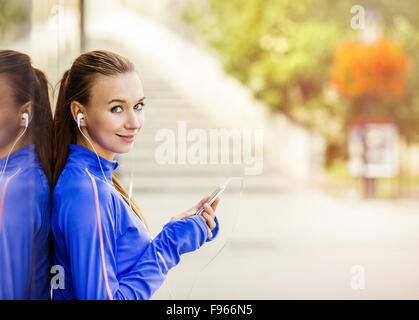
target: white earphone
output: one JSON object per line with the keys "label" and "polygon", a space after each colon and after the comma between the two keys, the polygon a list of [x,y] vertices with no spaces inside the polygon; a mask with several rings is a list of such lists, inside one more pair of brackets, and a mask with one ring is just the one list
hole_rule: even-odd
{"label": "white earphone", "polygon": [[77,124],[80,129],[80,120],[83,119],[84,119],[84,117],[83,113],[78,113],[77,118]]}
{"label": "white earphone", "polygon": [[25,128],[29,127],[28,126],[28,113],[23,113],[22,115],[22,119],[25,119]]}
{"label": "white earphone", "polygon": [[15,141],[10,150],[8,154],[3,168],[0,175],[0,179],[1,181],[3,177],[8,163],[9,157],[16,144],[22,137],[25,133],[28,127],[28,112],[27,114],[26,112],[22,114],[22,119],[25,119],[25,129]]}

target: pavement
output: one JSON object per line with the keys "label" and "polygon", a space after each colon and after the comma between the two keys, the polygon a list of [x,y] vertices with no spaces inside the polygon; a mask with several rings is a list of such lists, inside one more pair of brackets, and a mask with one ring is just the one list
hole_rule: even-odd
{"label": "pavement", "polygon": [[[216,210],[221,229],[218,238],[202,247],[197,252],[183,256],[180,264],[170,271],[168,278],[169,287],[176,299],[392,299],[418,299],[419,282],[417,270],[419,266],[419,251],[417,246],[419,238],[418,200],[405,200],[396,202],[380,201],[348,201],[335,199],[315,191],[302,190],[280,194],[245,194],[237,211],[237,193],[227,191]],[[143,195],[137,197],[155,235],[161,226],[173,215],[186,209],[202,195],[187,193],[181,197],[167,194]],[[153,299],[171,299],[165,284],[154,294]],[[213,258],[225,244],[224,250],[201,272],[202,268]],[[192,295],[188,294],[195,279]],[[363,285],[353,285],[361,281]]]}

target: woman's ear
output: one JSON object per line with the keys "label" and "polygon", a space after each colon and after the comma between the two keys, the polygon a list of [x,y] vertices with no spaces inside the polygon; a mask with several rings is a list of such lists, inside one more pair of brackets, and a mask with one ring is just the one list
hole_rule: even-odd
{"label": "woman's ear", "polygon": [[[26,127],[28,127],[33,118],[32,105],[32,101],[28,101],[23,105],[22,106],[19,111],[19,114],[21,122],[21,126]],[[23,115],[26,114],[26,116]]]}
{"label": "woman's ear", "polygon": [[[72,101],[70,107],[73,119],[78,125],[78,121],[80,121],[80,127],[86,125],[85,122],[85,111],[83,105],[82,105],[76,101]],[[83,114],[83,117],[80,117],[79,114]]]}

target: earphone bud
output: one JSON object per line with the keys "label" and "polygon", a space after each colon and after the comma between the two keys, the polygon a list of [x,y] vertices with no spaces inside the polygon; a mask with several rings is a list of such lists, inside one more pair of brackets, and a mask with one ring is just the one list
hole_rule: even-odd
{"label": "earphone bud", "polygon": [[77,124],[80,129],[80,120],[83,119],[84,119],[84,115],[82,113],[78,113],[77,118]]}
{"label": "earphone bud", "polygon": [[25,119],[25,126],[27,129],[28,125],[28,113],[23,113],[22,115],[22,119]]}
{"label": "earphone bud", "polygon": [[2,180],[8,163],[9,157],[17,142],[20,140],[27,130],[28,126],[28,113],[24,112],[23,114],[22,112],[22,119],[25,119],[25,128],[18,138],[16,139],[9,152],[6,158],[6,160],[3,168],[0,175],[0,180]]}

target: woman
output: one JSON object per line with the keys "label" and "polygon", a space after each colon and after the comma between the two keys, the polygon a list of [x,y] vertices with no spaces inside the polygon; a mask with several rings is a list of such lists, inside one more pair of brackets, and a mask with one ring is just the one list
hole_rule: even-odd
{"label": "woman", "polygon": [[49,249],[50,213],[50,186],[52,182],[50,160],[51,162],[52,114],[48,94],[48,84],[44,73],[32,66],[30,58],[25,54],[10,50],[0,50],[0,206],[0,299],[48,299],[49,291],[49,279],[50,253]]}
{"label": "woman", "polygon": [[[63,266],[65,274],[64,288],[54,289],[53,299],[149,299],[162,284],[169,269],[178,264],[182,254],[196,250],[206,242],[211,240],[218,234],[218,222],[214,214],[219,198],[210,206],[205,203],[209,197],[202,199],[196,206],[172,219],[154,239],[150,238],[146,222],[136,202],[130,198],[112,171],[119,165],[113,160],[115,153],[128,153],[131,149],[135,138],[144,123],[144,95],[141,82],[131,62],[117,54],[105,51],[92,51],[79,56],[64,74],[61,80],[54,118],[55,138],[55,162],[52,225],[55,264]],[[193,215],[201,207],[206,208],[203,216]]]}

